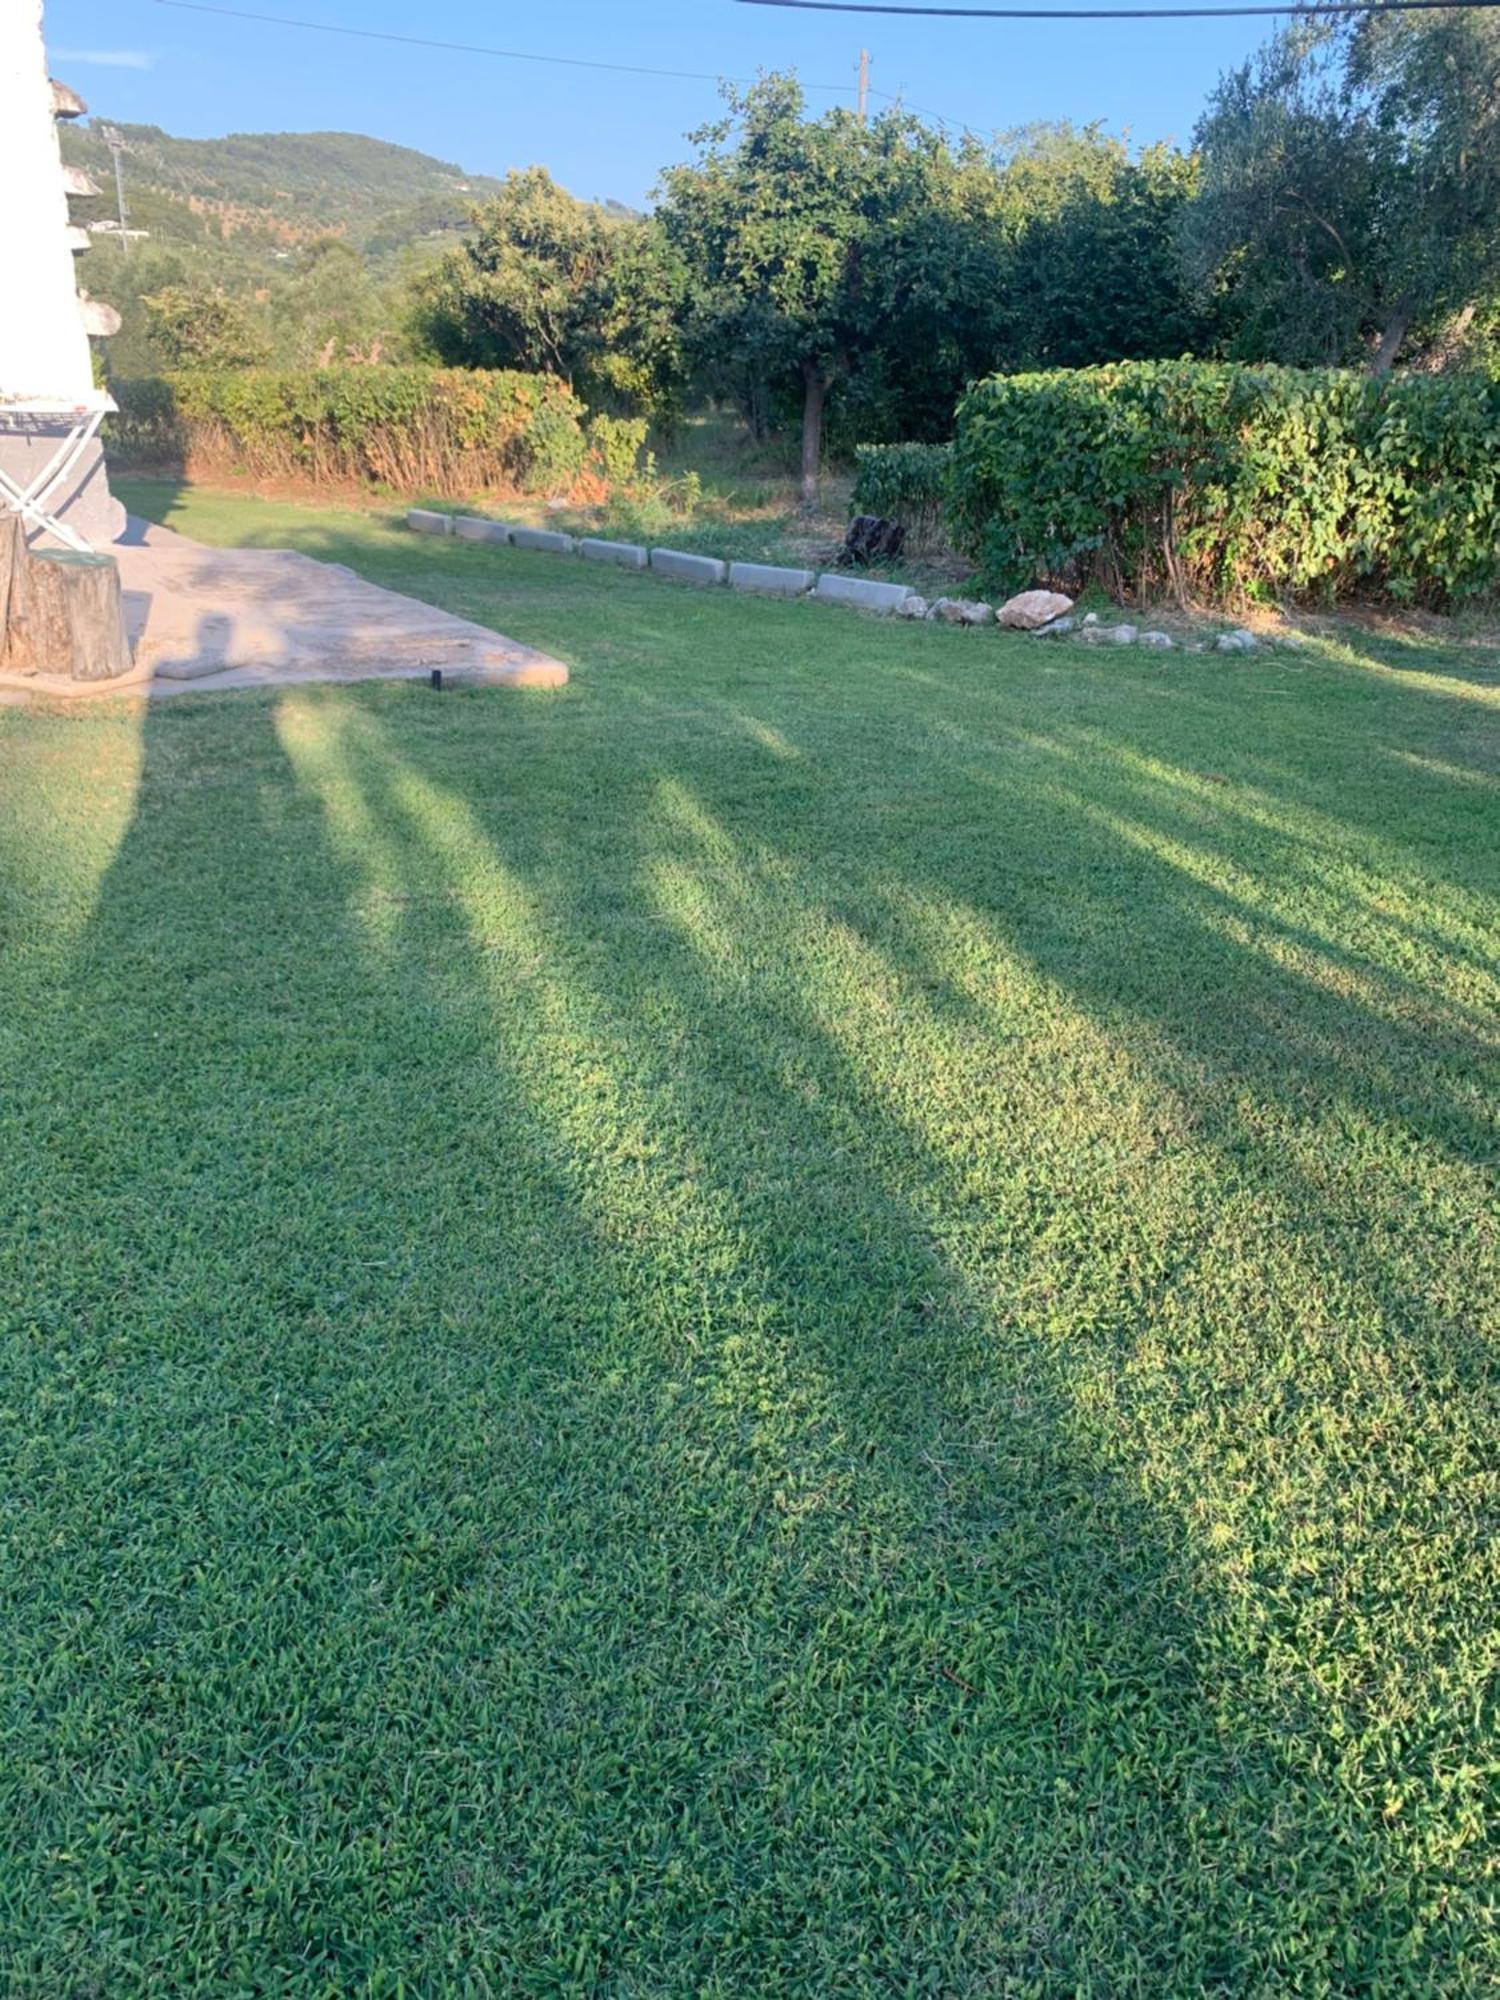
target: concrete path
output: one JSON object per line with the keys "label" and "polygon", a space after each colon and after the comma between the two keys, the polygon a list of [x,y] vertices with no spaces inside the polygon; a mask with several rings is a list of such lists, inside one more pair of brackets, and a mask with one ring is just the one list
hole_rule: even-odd
{"label": "concrete path", "polygon": [[101,684],[0,672],[0,701],[43,695],[67,699],[119,694],[155,696],[302,682],[421,677],[440,667],[447,684],[537,687],[561,686],[569,678],[565,664],[472,622],[367,582],[345,566],[320,562],[290,551],[210,548],[160,526],[131,518],[124,540],[110,547],[119,562],[126,619],[135,662],[132,673]]}

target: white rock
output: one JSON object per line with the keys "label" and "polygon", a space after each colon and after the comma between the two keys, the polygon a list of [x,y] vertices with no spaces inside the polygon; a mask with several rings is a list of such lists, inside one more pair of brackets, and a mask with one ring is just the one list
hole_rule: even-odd
{"label": "white rock", "polygon": [[1221,654],[1241,654],[1255,650],[1257,642],[1254,635],[1241,629],[1219,634],[1215,642],[1215,649]]}
{"label": "white rock", "polygon": [[928,600],[915,593],[910,593],[896,608],[896,616],[909,619],[925,619],[928,615],[929,609]]}
{"label": "white rock", "polygon": [[999,607],[996,613],[996,622],[1005,627],[1024,630],[1036,630],[1073,610],[1073,600],[1059,593],[1037,589],[1018,594]]}
{"label": "white rock", "polygon": [[1124,646],[1135,643],[1138,637],[1138,628],[1128,624],[1113,626],[1095,624],[1084,628],[1082,636],[1092,643]]}
{"label": "white rock", "polygon": [[1045,625],[1033,629],[1033,637],[1062,637],[1077,630],[1080,622],[1072,616],[1062,616]]}
{"label": "white rock", "polygon": [[1160,649],[1172,649],[1174,642],[1170,635],[1163,631],[1153,629],[1141,633],[1139,637],[1139,643],[1144,646]]}
{"label": "white rock", "polygon": [[932,603],[927,613],[928,618],[950,623],[975,626],[991,623],[994,619],[993,607],[984,602],[945,597],[941,597]]}

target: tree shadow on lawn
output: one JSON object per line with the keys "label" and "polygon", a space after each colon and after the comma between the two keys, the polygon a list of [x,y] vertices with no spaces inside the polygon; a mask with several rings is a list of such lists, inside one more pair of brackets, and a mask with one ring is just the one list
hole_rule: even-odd
{"label": "tree shadow on lawn", "polygon": [[[1295,1123],[1321,1107],[1330,1059],[1381,1044],[1340,1087],[1339,1113],[1408,1122],[1413,1103],[1390,1094],[1389,1045],[1415,1056],[1415,1038],[1350,996],[1299,985],[1221,937],[1212,897],[1179,897],[1162,958],[1192,943],[1209,1003],[1236,978],[1252,990],[1246,1048],[1231,1071],[1216,1036],[1165,1070],[1170,1048],[1120,1053],[1107,1030],[1120,939],[1092,924],[1093,982],[1041,932],[1026,953],[1042,974],[1026,1001],[1074,1015],[1046,1054],[1070,1056],[1092,1099],[1083,1134],[1048,1127],[1039,1091],[1008,1105],[993,1076],[1015,1036],[991,1018],[987,1046],[975,1049],[972,995],[953,1039],[931,994],[944,969],[870,907],[891,897],[884,874],[827,899],[828,853],[798,859],[757,824],[746,842],[729,825],[746,804],[745,778],[682,746],[613,777],[634,807],[591,834],[577,819],[543,860],[528,830],[511,846],[507,812],[457,786],[448,756],[423,769],[420,744],[361,749],[384,825],[406,807],[459,877],[493,867],[523,902],[542,986],[599,1021],[590,1060],[636,1092],[642,1156],[678,1162],[643,1190],[637,1229],[658,1233],[665,1189],[691,1183],[743,1250],[705,1315],[782,1513],[811,1516],[838,1549],[848,1522],[898,1518],[895,1601],[917,1601],[922,1644],[974,1689],[1018,1651],[1066,1718],[1090,1715],[1113,1676],[1149,1711],[1155,1778],[1174,1764],[1194,1802],[1212,1795],[1223,1820],[1185,1868],[1241,1875],[1203,1926],[1215,1937],[1194,1964],[1134,1958],[1152,1925],[1121,1920],[1091,1863],[1060,1898],[1060,1929],[1092,1932],[1033,1962],[997,1947],[990,1904],[971,1953],[1011,1975],[1039,1962],[1061,1979],[1092,1963],[1227,1985],[1283,1950],[1374,1966],[1425,1896],[1409,1848],[1378,1819],[1373,1787],[1404,1730],[1418,1791],[1470,1724],[1464,1697],[1438,1715],[1404,1712],[1385,1651],[1435,1613],[1459,1640],[1464,1502],[1452,1494],[1447,1577],[1431,1578],[1424,1606],[1382,1604],[1401,1540],[1433,1497],[1431,1468],[1382,1444],[1393,1423],[1462,1477],[1468,1445],[1426,1398],[1481,1390],[1484,1350],[1422,1298],[1410,1254],[1425,1224],[1403,1212],[1410,1163],[1371,1152],[1356,1189],[1288,1131],[1255,1129],[1284,1092]],[[1184,1865],[1178,1800],[1148,1829],[1139,1814],[1141,1765],[1111,1775],[1083,1823],[1142,1852],[1159,1840],[1166,1876]],[[1316,1827],[1330,1873],[1305,1901],[1239,1817]],[[1187,1165],[1131,1159],[1111,1125],[1145,1096],[1158,1123],[1191,1133]],[[1014,1827],[1057,1823],[1054,1764],[1005,1772]],[[1079,847],[1081,814],[1065,795],[1034,828],[1034,859]],[[1019,1108],[1040,1156],[996,1178],[984,1153]],[[1346,1731],[1361,1743],[1343,1780],[1362,1825],[1341,1821],[1337,1784],[1319,1801],[1319,1765]],[[748,1286],[777,1336],[747,1351],[729,1306]],[[1215,1728],[1164,1748],[1207,1684],[1215,1690]],[[1460,1114],[1438,1087],[1420,1109],[1442,1131]],[[956,1069],[946,1101],[923,1103],[936,1062]],[[982,1545],[973,1597],[954,1598],[947,1563],[967,1577]],[[1340,1513],[1386,1515],[1361,1546]],[[1098,1634],[1104,1665],[1069,1655],[1077,1634]],[[1101,840],[1079,857],[1083,874],[1117,864]],[[1456,1176],[1449,1236],[1474,1190]],[[914,885],[923,904],[954,892],[948,879]],[[1305,1404],[1317,1404],[1322,1436],[1297,1434]],[[470,915],[495,903],[480,882]],[[696,1253],[680,1282],[702,1285]],[[1245,1426],[1226,1450],[1225,1417]]]}
{"label": "tree shadow on lawn", "polygon": [[[1432,1515],[1437,1470],[1457,1512],[1475,1367],[1422,1218],[1396,1210],[1434,1133],[1462,1160],[1469,1109],[1456,1043],[1413,1099],[1392,1089],[1390,1061],[1423,1056],[1414,1029],[1273,966],[1225,928],[1223,899],[1080,808],[1162,829],[1161,789],[1128,765],[1042,759],[1010,790],[963,776],[936,735],[910,780],[861,790],[875,745],[857,729],[804,753],[796,701],[762,716],[754,689],[649,733],[564,721],[564,706],[370,688],[255,705],[183,702],[149,710],[137,809],[60,990],[42,994],[33,1089],[74,1106],[66,1155],[35,1161],[34,1213],[59,1225],[28,1274],[36,1432],[17,1471],[35,1513],[9,1639],[35,1700],[10,1818],[37,1885],[32,1963],[83,1967],[117,1991],[153,1976],[435,1983],[456,1967],[532,1991],[1213,1991],[1479,1987],[1486,1957],[1461,1830],[1474,1809],[1472,1573]],[[1296,1128],[1324,1108],[1329,1049],[1343,1041],[1342,1101],[1378,1131],[1416,1119],[1404,1161],[1373,1142],[1323,1181]],[[1393,1544],[1418,1536],[1424,1561],[1388,1604]],[[1239,1036],[1216,1024],[1225,987],[1248,994]],[[1381,1649],[1413,1653],[1414,1711]],[[1136,906],[1162,930],[1148,957],[1131,951]],[[1450,1226],[1473,1220],[1455,1167]]]}

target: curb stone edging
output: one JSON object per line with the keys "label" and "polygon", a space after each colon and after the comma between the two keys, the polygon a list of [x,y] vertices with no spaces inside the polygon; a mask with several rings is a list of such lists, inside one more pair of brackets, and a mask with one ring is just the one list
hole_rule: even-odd
{"label": "curb stone edging", "polygon": [[882,615],[890,615],[900,610],[906,599],[915,594],[904,585],[834,573],[824,573],[818,577],[812,592],[813,597],[822,601],[846,604]]}
{"label": "curb stone edging", "polygon": [[573,553],[575,549],[574,537],[561,532],[520,527],[514,527],[510,529],[510,543],[518,548],[534,551],[556,553]]}
{"label": "curb stone edging", "polygon": [[454,516],[451,532],[457,538],[475,542],[509,544],[511,540],[511,530],[506,524],[480,517]]}
{"label": "curb stone edging", "polygon": [[[564,532],[515,526],[482,517],[413,508],[406,512],[406,524],[413,532],[453,536],[469,542],[511,545],[524,551],[577,554],[587,559],[700,585],[726,585],[743,593],[788,598],[812,598],[880,615],[964,625],[997,624],[996,607],[982,601],[940,597],[930,604],[908,586],[834,571],[820,573],[804,568],[726,560],[718,557],[590,537],[576,538]],[[1141,630],[1130,624],[1106,625],[1092,612],[1083,615],[1065,614],[1031,628],[1009,628],[1034,638],[1076,637],[1086,643],[1174,650],[1179,643],[1158,629]],[[1184,650],[1243,654],[1260,649],[1259,636],[1241,627],[1198,643],[1181,642]],[[1299,634],[1284,643],[1302,643]]]}
{"label": "curb stone edging", "polygon": [[730,588],[757,594],[791,597],[805,596],[812,591],[817,575],[812,570],[736,561],[729,564],[728,581]]}
{"label": "curb stone edging", "polygon": [[721,585],[727,581],[728,563],[720,558],[653,547],[649,552],[650,568],[665,577],[701,585]]}
{"label": "curb stone edging", "polygon": [[634,570],[644,570],[648,563],[647,549],[643,546],[586,536],[577,542],[577,553],[586,559]]}

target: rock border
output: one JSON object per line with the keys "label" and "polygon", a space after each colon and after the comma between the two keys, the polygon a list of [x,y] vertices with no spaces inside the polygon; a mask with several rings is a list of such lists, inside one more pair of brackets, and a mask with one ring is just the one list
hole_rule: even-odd
{"label": "rock border", "polygon": [[1005,615],[1014,607],[1070,602],[1057,594],[1030,590],[998,607],[982,601],[942,596],[930,602],[906,586],[848,574],[742,561],[513,525],[485,517],[413,508],[406,512],[406,524],[414,532],[447,536],[476,543],[505,544],[525,551],[568,554],[701,587],[725,586],[746,594],[831,603],[877,615],[969,627],[987,626],[1034,639],[1073,638],[1078,643],[1238,655],[1259,651],[1265,642],[1244,627],[1205,635],[1202,641],[1182,643],[1160,628],[1141,629],[1127,622],[1105,624],[1094,612],[1075,617],[1071,610],[1042,624]]}

